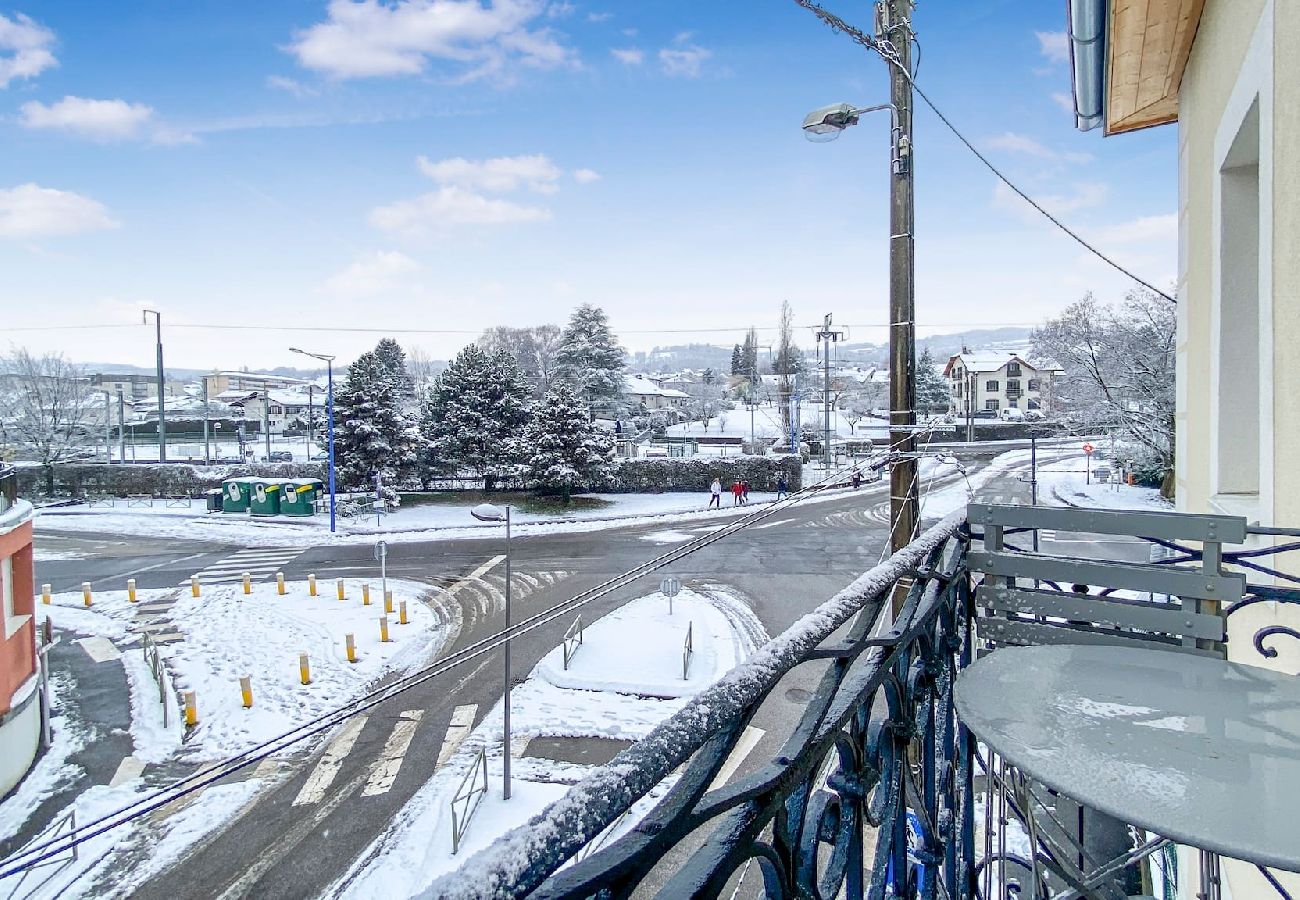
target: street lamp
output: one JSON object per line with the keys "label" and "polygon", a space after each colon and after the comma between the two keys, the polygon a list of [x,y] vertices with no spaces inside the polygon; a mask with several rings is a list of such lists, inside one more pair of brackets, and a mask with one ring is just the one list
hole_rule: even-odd
{"label": "street lamp", "polygon": [[332,363],[335,357],[331,355],[318,354],[291,347],[290,351],[298,354],[305,355],[323,361],[327,364],[328,477],[328,481],[330,500],[330,530],[333,534],[336,530],[336,489],[335,466],[334,411],[333,383],[332,374]]}
{"label": "street lamp", "polygon": [[829,142],[838,138],[846,128],[858,124],[860,116],[866,113],[886,109],[894,110],[893,104],[882,104],[866,107],[856,107],[847,103],[839,103],[812,111],[805,117],[802,127],[808,140],[815,142]]}
{"label": "street lamp", "polygon": [[161,337],[161,317],[158,311],[145,308],[142,312],[142,322],[147,325],[150,314],[154,316],[156,325],[156,371],[158,383],[158,424],[159,462],[166,462],[166,437],[164,395],[165,385],[163,347]]}
{"label": "street lamp", "polygon": [[[475,519],[487,522],[501,522],[505,524],[506,543],[505,562],[505,630],[509,630],[511,618],[511,554],[510,550],[511,526],[511,506],[499,507],[493,504],[484,503],[471,508],[470,513]],[[504,799],[511,799],[511,728],[510,723],[511,701],[511,642],[508,633],[504,645],[504,768],[503,772],[504,790]]]}

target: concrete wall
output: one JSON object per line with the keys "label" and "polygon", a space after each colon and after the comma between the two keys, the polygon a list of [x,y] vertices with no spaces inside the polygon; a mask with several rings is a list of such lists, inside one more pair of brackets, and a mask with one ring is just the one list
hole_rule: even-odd
{"label": "concrete wall", "polygon": [[33,683],[20,705],[0,717],[0,798],[8,793],[25,775],[38,749],[40,737],[40,699]]}

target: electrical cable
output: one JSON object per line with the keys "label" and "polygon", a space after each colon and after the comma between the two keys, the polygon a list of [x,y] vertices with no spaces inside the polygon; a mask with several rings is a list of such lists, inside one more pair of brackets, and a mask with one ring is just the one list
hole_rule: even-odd
{"label": "electrical cable", "polygon": [[1058,228],[1100,260],[1152,292],[1172,303],[1177,303],[1176,299],[1124,267],[1091,244],[1047,210],[1013,182],[979,151],[943,113],[915,81],[912,75],[901,63],[896,50],[886,41],[879,41],[824,9],[813,0],[793,0],[797,4],[813,13],[833,30],[843,32],[853,40],[878,54],[886,63],[901,71],[917,94],[940,120],[974,156],[1002,182]]}
{"label": "electrical cable", "polygon": [[[271,739],[185,777],[114,812],[109,813],[50,840],[22,850],[0,863],[0,879],[26,871],[99,835],[122,826],[349,719],[499,647],[507,641],[527,633],[634,582],[668,564],[673,563],[787,509],[814,495],[831,479],[869,464],[869,459],[843,470],[838,470],[781,500],[742,516],[716,530],[656,556],[607,581],[460,650],[418,672],[400,679]],[[887,454],[905,441],[887,447]]]}

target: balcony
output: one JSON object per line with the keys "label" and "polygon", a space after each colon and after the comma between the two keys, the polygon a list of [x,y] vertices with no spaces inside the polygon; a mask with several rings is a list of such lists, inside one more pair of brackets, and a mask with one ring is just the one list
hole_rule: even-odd
{"label": "balcony", "polygon": [[[430,888],[428,896],[737,896],[978,898],[1008,896],[1121,898],[1135,893],[1217,899],[1232,852],[1261,884],[1288,898],[1278,866],[1300,857],[1300,825],[1239,833],[1222,846],[1177,827],[1163,834],[1074,800],[1048,779],[1088,773],[1087,737],[1098,738],[1101,754],[1129,706],[1079,702],[1063,711],[1033,698],[1062,684],[1021,671],[1020,658],[1112,653],[1155,672],[1132,686],[1171,703],[1196,701],[1170,672],[1196,667],[1249,682],[1251,691],[1292,677],[1225,662],[1276,662],[1281,642],[1300,641],[1300,633],[1275,612],[1300,602],[1300,591],[1261,582],[1300,580],[1264,562],[1299,545],[1300,530],[1248,529],[1243,518],[974,504],[942,521],[806,616],[651,733],[586,778],[525,826],[505,836]],[[1215,721],[1138,716],[1136,733],[1173,741],[1190,728],[1198,739],[1227,741],[1244,757],[1278,755],[1282,772],[1300,773],[1300,717],[1286,703],[1259,706],[1258,734],[1213,734]],[[778,753],[743,778],[715,782],[756,711],[801,667],[815,667],[820,681]],[[1099,724],[1041,766],[1007,751],[1003,729],[1017,705],[1028,714],[1095,715]],[[1193,760],[1186,796],[1214,795],[1222,821],[1268,815],[1233,778],[1221,785],[1211,761]],[[1044,553],[1039,541],[1044,531],[1104,536],[1094,546],[1115,548],[1116,560]],[[1153,754],[1124,770],[1158,792],[1186,777],[1186,759]],[[634,803],[674,774],[678,779],[662,800],[629,828]],[[993,724],[979,718],[980,681],[1000,669]],[[1239,635],[1238,613],[1273,609],[1273,619]],[[1025,689],[1008,692],[1006,685],[1019,676]]]}

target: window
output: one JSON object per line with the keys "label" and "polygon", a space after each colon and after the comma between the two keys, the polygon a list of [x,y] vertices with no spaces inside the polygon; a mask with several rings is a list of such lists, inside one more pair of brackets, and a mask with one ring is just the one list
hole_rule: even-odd
{"label": "window", "polygon": [[11,624],[15,618],[15,613],[13,591],[13,565],[11,557],[6,556],[0,563],[0,591],[3,595],[3,618],[0,622],[0,637],[9,637]]}
{"label": "window", "polygon": [[1021,392],[1021,385],[1019,380],[1008,380],[1007,382],[1006,389],[1008,396],[1019,396]]}
{"label": "window", "polygon": [[996,380],[989,380],[986,382],[985,389],[988,392],[997,392],[999,389],[999,382]]}
{"label": "window", "polygon": [[1029,379],[1027,385],[1027,389],[1032,392],[1040,391],[1040,381],[1037,379]]}
{"label": "window", "polygon": [[1027,409],[1032,410],[1039,410],[1041,406],[1039,401],[1035,399],[1029,399],[1027,402]]}
{"label": "window", "polygon": [[985,407],[986,410],[991,410],[995,411],[999,409],[999,400],[995,399],[986,400]]}
{"label": "window", "polygon": [[1017,362],[1010,362],[1007,367],[1007,375],[1013,377],[1019,377],[1021,374],[1021,365]]}

